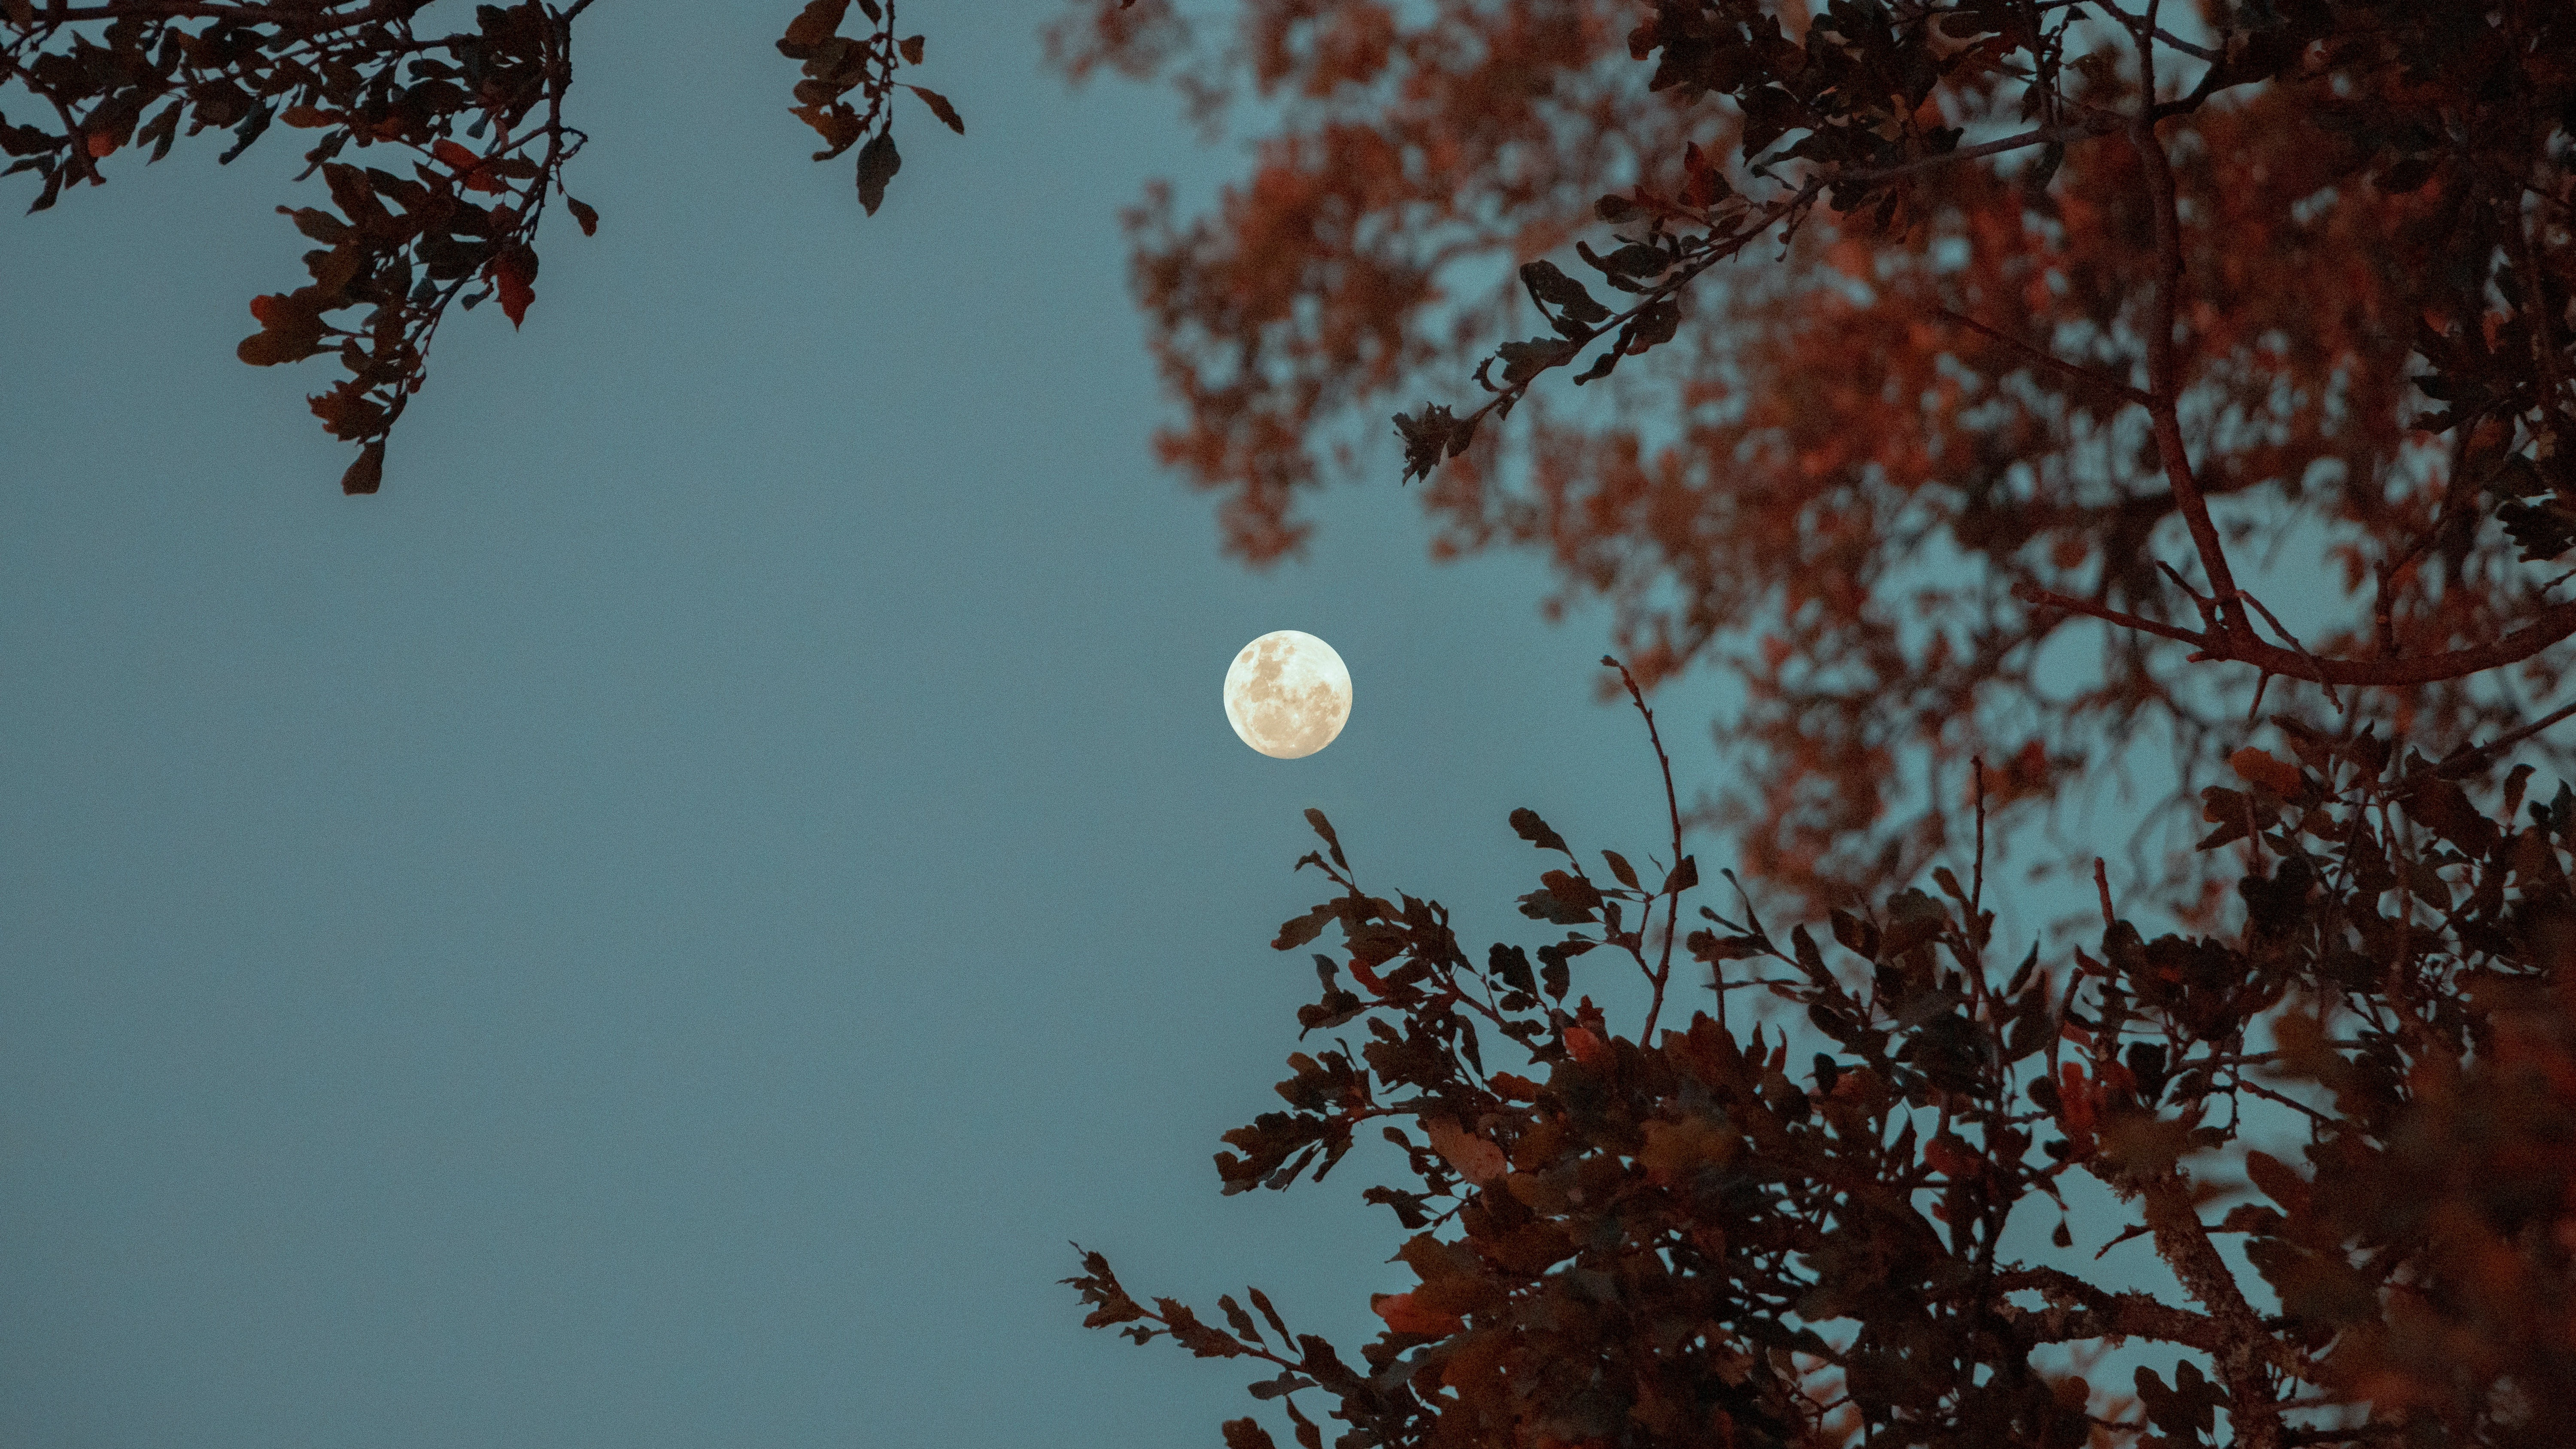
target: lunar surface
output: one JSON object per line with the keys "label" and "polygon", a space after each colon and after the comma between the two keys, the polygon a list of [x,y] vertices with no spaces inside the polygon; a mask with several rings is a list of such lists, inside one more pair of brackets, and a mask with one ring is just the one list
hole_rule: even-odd
{"label": "lunar surface", "polygon": [[1254,750],[1275,758],[1300,758],[1322,750],[1338,736],[1348,719],[1352,702],[1352,682],[1343,661],[1325,641],[1299,631],[1279,630],[1263,635],[1241,649],[1227,673],[1224,690],[1225,712],[1237,735]]}

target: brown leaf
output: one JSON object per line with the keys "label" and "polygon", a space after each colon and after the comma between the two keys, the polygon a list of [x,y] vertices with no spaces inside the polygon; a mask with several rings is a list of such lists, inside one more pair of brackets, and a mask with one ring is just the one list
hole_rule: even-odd
{"label": "brown leaf", "polygon": [[1414,1293],[1391,1294],[1372,1294],[1370,1307],[1394,1332],[1438,1338],[1449,1336],[1464,1327],[1463,1319],[1459,1315],[1416,1305]]}
{"label": "brown leaf", "polygon": [[866,213],[872,216],[882,203],[887,185],[900,168],[901,159],[889,130],[881,131],[861,148],[857,168],[857,183],[860,200]]}
{"label": "brown leaf", "polygon": [[854,145],[863,133],[863,124],[859,114],[844,103],[817,103],[791,107],[791,112],[815,130],[827,142],[827,149],[813,154],[816,161],[832,159]]}
{"label": "brown leaf", "polygon": [[237,346],[237,355],[242,362],[255,366],[269,366],[303,360],[323,350],[317,336],[290,334],[264,330],[243,339]]}
{"label": "brown leaf", "polygon": [[2296,797],[2301,792],[2301,773],[2296,766],[2280,760],[2257,748],[2249,746],[2238,750],[2228,758],[2230,766],[2239,776],[2278,797],[2286,799]]}
{"label": "brown leaf", "polygon": [[2249,1176],[2255,1184],[2284,1209],[2294,1215],[2304,1214],[2308,1210],[2312,1189],[2307,1180],[2286,1164],[2268,1153],[2251,1149],[2247,1154],[2246,1164]]}
{"label": "brown leaf", "polygon": [[344,473],[341,484],[344,495],[371,495],[380,490],[385,444],[380,440],[366,444],[359,456]]}
{"label": "brown leaf", "polygon": [[788,26],[781,46],[813,47],[829,39],[838,31],[848,8],[849,0],[811,0]]}
{"label": "brown leaf", "polygon": [[963,135],[965,128],[961,117],[953,105],[942,95],[921,86],[905,83],[905,87],[925,102],[936,116],[954,132]]}
{"label": "brown leaf", "polygon": [[1466,1129],[1454,1117],[1423,1118],[1422,1125],[1436,1152],[1454,1169],[1472,1184],[1483,1186],[1501,1176],[1506,1166],[1505,1156],[1499,1147]]}
{"label": "brown leaf", "polygon": [[491,264],[490,273],[495,284],[499,302],[515,328],[520,325],[533,298],[531,257],[521,249],[507,250]]}

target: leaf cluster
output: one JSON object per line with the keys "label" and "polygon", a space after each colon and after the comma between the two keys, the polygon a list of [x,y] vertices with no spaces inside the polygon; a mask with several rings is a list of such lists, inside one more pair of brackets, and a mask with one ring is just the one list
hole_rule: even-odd
{"label": "leaf cluster", "polygon": [[[30,211],[52,208],[72,183],[104,184],[110,158],[131,148],[158,162],[179,138],[221,129],[232,138],[218,160],[229,165],[277,124],[313,133],[300,181],[320,174],[329,205],[279,208],[317,248],[302,257],[309,283],[251,301],[259,329],[239,345],[241,360],[262,367],[332,355],[345,376],[309,403],[328,433],[360,449],[341,481],[348,494],[378,490],[389,433],[425,380],[431,340],[447,311],[496,300],[515,328],[535,299],[538,227],[556,197],[586,235],[596,232],[598,212],[564,190],[563,172],[587,138],[564,120],[574,22],[592,1],[475,6],[473,27],[427,36],[414,26],[430,0],[322,0],[286,6],[231,0],[180,6],[132,0],[69,8],[0,2],[0,102],[34,100],[44,119],[0,122],[1,175],[32,174],[40,185]],[[891,3],[855,0],[873,29],[856,39],[838,34],[851,0],[815,0],[791,21],[780,51],[805,64],[794,113],[827,137],[826,160],[873,132],[858,161],[860,200],[873,214],[899,164],[891,133],[892,91],[908,88],[951,129],[964,129],[954,106],[936,92],[893,79],[898,66],[922,62],[923,37],[896,38]]]}
{"label": "leaf cluster", "polygon": [[[892,0],[855,0],[858,8],[875,30],[857,38],[840,34],[853,0],[810,0],[777,44],[782,56],[802,62],[803,78],[795,85],[793,114],[815,130],[827,144],[812,158],[819,162],[836,158],[867,137],[857,160],[857,192],[867,214],[874,215],[902,161],[892,135],[892,99],[896,88],[912,91],[944,125],[962,136],[965,124],[953,104],[936,91],[893,79],[899,64],[920,65],[926,42],[921,35],[896,40]],[[848,99],[854,90],[860,98],[856,107]]]}

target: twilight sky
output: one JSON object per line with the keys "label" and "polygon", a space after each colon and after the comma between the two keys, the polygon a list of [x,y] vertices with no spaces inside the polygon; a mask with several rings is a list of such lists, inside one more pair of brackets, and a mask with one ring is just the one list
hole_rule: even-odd
{"label": "twilight sky", "polygon": [[[582,21],[573,118],[596,138],[570,179],[604,217],[596,240],[550,228],[537,301],[518,335],[490,308],[451,321],[374,500],[337,495],[344,455],[303,409],[325,365],[255,371],[232,360],[252,295],[299,282],[295,134],[281,129],[226,171],[203,141],[0,230],[0,905],[0,1442],[58,1449],[983,1444],[1210,1445],[1249,1375],[1078,1330],[1069,1237],[1111,1252],[1134,1288],[1207,1300],[1257,1278],[1302,1328],[1359,1334],[1368,1290],[1402,1287],[1391,1217],[1356,1204],[1366,1150],[1323,1188],[1223,1200],[1209,1161],[1218,1133],[1268,1106],[1312,973],[1265,943],[1320,894],[1300,808],[1327,809],[1368,885],[1448,899],[1470,939],[1526,936],[1509,903],[1539,865],[1504,816],[1532,804],[1580,847],[1654,851],[1662,803],[1634,717],[1590,702],[1601,621],[1539,622],[1540,569],[1520,559],[1433,568],[1390,449],[1369,488],[1336,495],[1310,560],[1257,576],[1218,558],[1211,508],[1152,466],[1146,437],[1162,413],[1127,294],[1115,213],[1158,173],[1202,196],[1239,153],[1199,149],[1167,100],[1113,84],[1071,96],[1037,65],[1038,5],[925,7],[931,82],[965,110],[967,138],[905,114],[906,169],[872,220],[785,109],[795,70],[770,47],[785,10],[617,0]],[[1325,753],[1273,761],[1232,736],[1218,694],[1232,652],[1275,627],[1325,637],[1356,676],[1355,717]],[[1709,764],[1686,693],[1669,718],[1685,771]]]}
{"label": "twilight sky", "polygon": [[[1322,1188],[1221,1199],[1209,1160],[1220,1132],[1267,1108],[1313,975],[1268,938],[1327,889],[1289,871],[1320,805],[1371,889],[1446,900],[1467,943],[1543,937],[1509,905],[1542,865],[1504,822],[1530,804],[1581,850],[1663,855],[1661,793],[1635,717],[1591,702],[1604,621],[1539,622],[1544,570],[1519,557],[1433,567],[1389,447],[1366,485],[1330,497],[1311,558],[1259,576],[1218,558],[1211,507],[1153,467],[1146,438],[1163,414],[1127,295],[1116,214],[1153,175],[1204,198],[1240,151],[1200,149],[1167,100],[1109,83],[1072,96],[1037,64],[1038,5],[957,5],[917,16],[968,137],[904,113],[905,170],[872,220],[785,109],[795,72],[770,46],[789,9],[614,0],[583,19],[572,118],[595,137],[570,180],[604,217],[595,241],[556,227],[523,333],[488,309],[450,321],[375,499],[338,496],[345,455],[303,409],[324,365],[256,371],[232,360],[252,295],[300,282],[290,131],[221,172],[204,140],[0,233],[0,1442],[54,1449],[696,1449],[710,1445],[1211,1446],[1251,1374],[1079,1330],[1068,1238],[1111,1252],[1131,1288],[1200,1302],[1258,1280],[1301,1329],[1364,1337],[1367,1291],[1406,1287],[1391,1216],[1356,1204],[1372,1145]],[[1329,750],[1299,761],[1255,755],[1227,727],[1219,687],[1237,649],[1281,627],[1329,640],[1355,677],[1354,716]],[[1719,694],[1694,679],[1657,699],[1685,794],[1717,768],[1702,727]],[[2096,1268],[2111,1286],[2171,1287],[2137,1242]]]}

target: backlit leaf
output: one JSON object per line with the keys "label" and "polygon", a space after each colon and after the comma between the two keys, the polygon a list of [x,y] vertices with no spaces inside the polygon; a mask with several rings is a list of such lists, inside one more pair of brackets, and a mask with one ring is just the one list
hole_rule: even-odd
{"label": "backlit leaf", "polygon": [[493,261],[490,274],[496,286],[498,301],[515,328],[523,322],[526,312],[534,297],[532,283],[533,269],[530,257],[521,251],[513,250]]}
{"label": "backlit leaf", "polygon": [[880,132],[861,147],[857,167],[859,197],[866,212],[872,216],[882,203],[887,185],[900,168],[901,160],[890,131]]}
{"label": "backlit leaf", "polygon": [[841,25],[850,0],[809,0],[797,17],[791,21],[781,42],[782,51],[789,47],[811,48],[832,37]]}
{"label": "backlit leaf", "polygon": [[367,444],[345,471],[340,484],[344,495],[368,495],[376,493],[381,486],[385,445],[381,440]]}
{"label": "backlit leaf", "polygon": [[923,87],[906,83],[906,87],[927,104],[935,116],[957,134],[964,135],[965,128],[961,117],[951,102],[940,94]]}
{"label": "backlit leaf", "polygon": [[1512,811],[1509,822],[1520,837],[1543,849],[1569,853],[1562,838],[1534,811],[1523,807]]}

